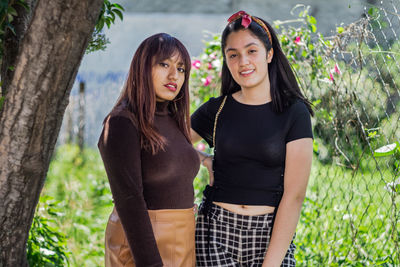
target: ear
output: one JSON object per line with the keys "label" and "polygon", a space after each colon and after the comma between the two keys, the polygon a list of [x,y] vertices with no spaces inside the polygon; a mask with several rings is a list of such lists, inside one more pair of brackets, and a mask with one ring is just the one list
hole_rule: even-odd
{"label": "ear", "polygon": [[272,47],[267,54],[267,63],[271,63],[273,56],[274,52]]}

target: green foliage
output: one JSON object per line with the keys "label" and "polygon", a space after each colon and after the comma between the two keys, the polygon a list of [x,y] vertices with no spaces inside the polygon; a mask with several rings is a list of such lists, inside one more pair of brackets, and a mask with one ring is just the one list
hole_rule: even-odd
{"label": "green foliage", "polygon": [[125,9],[120,5],[116,3],[112,3],[108,0],[104,0],[103,6],[99,15],[97,23],[90,42],[87,48],[86,53],[88,53],[100,50],[105,50],[108,43],[109,45],[109,41],[103,32],[104,25],[109,29],[115,22],[116,16],[123,20],[123,16],[122,12]]}
{"label": "green foliage", "polygon": [[33,220],[27,244],[27,258],[30,267],[36,267],[69,266],[68,260],[67,260],[69,253],[66,248],[67,242],[66,236],[63,234],[58,226],[56,218],[63,215],[61,209],[60,202],[55,201],[50,197],[44,196],[40,198],[38,207]]}
{"label": "green foliage", "polygon": [[10,30],[13,34],[16,34],[15,31],[14,27],[11,22],[13,22],[15,17],[18,16],[17,12],[15,8],[18,5],[24,7],[27,11],[29,8],[26,4],[25,0],[2,0],[4,1],[0,1],[0,63],[3,56],[3,45],[4,35],[6,31],[6,30]]}
{"label": "green foliage", "polygon": [[57,208],[63,211],[62,213],[52,214],[52,219],[57,220],[59,231],[65,234],[68,240],[67,244],[68,256],[71,266],[104,266],[104,234],[108,217],[112,209],[112,198],[103,164],[97,150],[87,149],[80,151],[78,146],[70,145],[59,146],[50,164],[47,178],[42,195],[42,201],[44,196],[49,197],[57,201]]}
{"label": "green foliage", "polygon": [[[396,243],[399,237],[398,230],[399,223],[393,225],[393,217],[397,212],[393,207],[392,192],[388,190],[385,180],[391,180],[390,170],[386,170],[380,175],[369,172],[355,174],[350,170],[334,165],[321,164],[317,159],[314,159],[306,199],[303,206],[297,231],[296,241],[297,249],[296,257],[299,266],[398,266],[399,262],[396,255]],[[396,198],[396,205],[400,204],[400,198]],[[379,201],[376,196],[380,196]]]}
{"label": "green foliage", "polygon": [[215,35],[207,32],[205,37],[211,37],[210,41],[205,42],[205,47],[204,51],[200,57],[193,59],[192,64],[192,68],[190,80],[191,92],[192,93],[191,106],[192,110],[199,106],[213,96],[219,96],[219,88],[222,65],[221,41],[219,35]]}
{"label": "green foliage", "polygon": [[[105,50],[106,46],[109,42],[104,33],[103,34],[103,29],[105,25],[109,28],[115,23],[116,16],[123,20],[123,14],[124,8],[120,5],[116,3],[112,3],[108,0],[104,0],[103,5],[90,41],[87,48],[87,53],[93,52],[99,50]],[[25,0],[5,0],[0,2],[0,63],[3,56],[3,49],[4,35],[7,30],[9,30],[15,35],[15,30],[12,24],[15,18],[18,14],[15,8],[18,4],[26,9],[26,10],[30,10]]]}

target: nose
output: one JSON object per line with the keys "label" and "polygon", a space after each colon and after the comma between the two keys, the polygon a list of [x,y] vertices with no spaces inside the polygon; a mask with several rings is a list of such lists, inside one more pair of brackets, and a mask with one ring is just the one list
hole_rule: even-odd
{"label": "nose", "polygon": [[240,56],[239,62],[240,66],[244,66],[249,64],[249,61],[247,56],[245,55],[241,55],[243,56]]}
{"label": "nose", "polygon": [[172,80],[176,81],[178,78],[178,70],[176,68],[172,67],[173,68],[170,68],[168,77],[171,81]]}

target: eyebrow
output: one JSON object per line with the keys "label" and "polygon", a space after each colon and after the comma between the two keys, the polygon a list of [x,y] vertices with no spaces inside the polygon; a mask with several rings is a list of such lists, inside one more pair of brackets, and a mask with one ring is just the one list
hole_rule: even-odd
{"label": "eyebrow", "polygon": [[[250,46],[254,45],[258,46],[258,44],[254,42],[252,42],[248,44],[244,47],[246,48]],[[230,51],[234,51],[238,49],[235,48],[229,48],[224,52],[226,53]]]}

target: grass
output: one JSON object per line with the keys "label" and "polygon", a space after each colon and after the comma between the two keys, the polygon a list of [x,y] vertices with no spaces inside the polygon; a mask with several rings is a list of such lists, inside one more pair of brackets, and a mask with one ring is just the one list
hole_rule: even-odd
{"label": "grass", "polygon": [[[298,266],[400,266],[399,239],[400,233],[399,192],[390,191],[384,186],[396,178],[385,158],[377,161],[370,159],[363,162],[363,170],[352,171],[333,164],[327,165],[314,160],[306,199],[304,203],[295,241],[297,248],[296,257]],[[49,196],[58,201],[58,207],[62,212],[57,214],[56,218],[58,230],[66,234],[70,266],[104,266],[104,233],[108,217],[112,209],[112,198],[103,164],[97,150],[87,149],[81,153],[77,147],[68,145],[59,147],[51,163],[42,196]],[[200,202],[202,190],[206,183],[207,171],[202,167],[194,183],[197,204]]]}

